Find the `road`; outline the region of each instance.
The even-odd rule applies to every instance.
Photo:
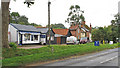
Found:
[[[114,48],[116,49],[111,49],[102,51],[95,53],[89,54],[75,58],[76,57],[68,59],[54,62],[40,65],[38,66],[118,66],[118,48]]]

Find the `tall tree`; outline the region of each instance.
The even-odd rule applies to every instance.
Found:
[[[55,29],[65,29],[66,27],[61,23],[57,23],[59,24],[51,24],[50,26]],[[48,27],[48,26],[49,25],[45,26]]]
[[[9,2],[1,2],[2,14],[2,46],[5,48],[9,48],[8,41],[8,30],[9,16]]]
[[[18,20],[20,16],[21,15],[17,12],[14,12],[10,13],[10,22],[13,23],[17,23],[18,25]]]
[[[8,48],[9,48],[8,41],[8,25],[10,20],[9,13],[9,8],[10,0],[5,0],[9,2],[5,2],[4,0],[1,1],[2,15],[2,43],[3,47]],[[31,2],[31,0],[25,0],[25,2],[23,3],[27,4],[28,7],[32,5],[33,4],[35,3]],[[15,1],[16,0],[14,0],[14,1]],[[28,1],[29,1],[29,2],[28,3]]]
[[[68,16],[67,20],[64,21],[71,24],[69,25],[78,24],[79,24],[83,21],[85,21],[85,17],[83,15],[84,11],[80,10],[80,6],[78,5],[72,5],[69,9],[70,11],[68,15]]]

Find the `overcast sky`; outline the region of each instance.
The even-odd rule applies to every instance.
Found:
[[[64,24],[68,29],[69,25],[68,23],[65,23],[66,18],[67,20],[68,14],[70,11],[69,9],[71,5],[79,5],[82,11],[83,9],[85,13],[84,14],[86,22],[86,23],[89,27],[90,22],[91,23],[93,27],[98,26],[107,26],[111,24],[110,22],[113,18],[114,20],[114,16],[118,11],[118,3],[120,0],[50,0],[51,2],[51,24],[60,23]],[[12,0],[11,0],[10,4],[11,12],[19,12],[20,15],[24,15],[30,19],[28,21],[31,23],[35,23],[43,25],[41,26],[46,26],[48,23],[48,3],[47,5],[48,0],[35,0],[35,4],[33,5],[29,8],[28,8],[26,4],[22,3],[25,1],[23,0],[18,0],[15,2]]]

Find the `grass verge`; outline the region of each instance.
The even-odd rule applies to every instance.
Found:
[[[15,49],[17,50],[9,49],[3,49],[3,55],[4,59],[2,61],[3,66],[22,66],[30,63],[41,62],[52,60],[59,59],[75,55],[79,54],[80,55],[88,53],[90,53],[103,50],[106,49],[110,49],[118,47],[118,44],[111,44],[113,45],[106,44],[98,46],[94,46],[94,44],[92,43],[86,43],[88,44],[74,45],[68,45],[62,46],[54,45],[50,45],[54,48],[54,52],[52,54],[51,50],[52,49],[48,47],[44,47],[37,49]],[[10,53],[11,55],[8,54]]]

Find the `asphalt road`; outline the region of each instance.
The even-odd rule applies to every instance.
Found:
[[[95,53],[89,54],[75,58],[75,57],[70,59],[59,61],[45,64],[41,65],[38,66],[118,66],[118,48],[114,48],[116,49],[111,49],[102,51]]]

